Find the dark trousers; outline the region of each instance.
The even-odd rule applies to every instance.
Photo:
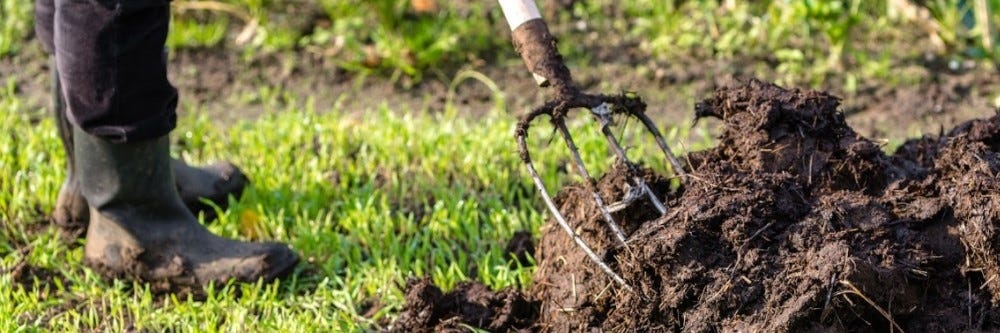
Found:
[[[36,33],[46,49],[54,58],[70,120],[89,134],[117,142],[134,142],[160,137],[170,132],[176,125],[177,90],[167,80],[165,45],[170,15],[169,0],[36,0]]]

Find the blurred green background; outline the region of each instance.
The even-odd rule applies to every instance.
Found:
[[[788,83],[818,85],[844,71],[850,74],[842,80],[875,79],[906,80],[892,72],[894,63],[932,59],[954,68],[968,61],[978,62],[982,70],[995,70],[1000,54],[996,31],[1000,0],[873,0],[826,1],[806,0],[740,1],[596,1],[552,0],[538,3],[562,43],[562,48],[568,59],[587,59],[596,48],[616,49],[625,46],[641,51],[638,57],[656,61],[671,61],[679,58],[714,59],[744,59],[766,63]],[[173,30],[167,45],[173,50],[219,48],[240,52],[245,59],[287,51],[332,60],[344,70],[418,82],[434,71],[454,72],[454,68],[469,64],[488,63],[511,57],[506,24],[495,1],[449,1],[427,0],[393,1],[331,0],[303,1],[243,0],[193,1],[174,0]],[[33,35],[31,2],[23,0],[0,0],[0,57],[16,56]]]

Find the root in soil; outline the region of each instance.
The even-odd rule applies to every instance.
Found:
[[[534,283],[524,298],[515,290],[490,291],[475,283],[464,284],[441,300],[441,291],[423,282],[407,285],[407,307],[397,324],[409,330],[457,327],[456,322],[492,330],[528,329],[536,331],[666,331],[703,332],[726,331],[869,331],[946,332],[1000,329],[1000,255],[1000,232],[1000,115],[964,123],[943,135],[910,140],[889,156],[878,144],[857,134],[845,122],[837,98],[823,92],[790,90],[756,80],[737,86],[722,89],[695,107],[697,118],[719,118],[725,127],[716,148],[687,155],[689,181],[681,189],[669,194],[666,179],[646,169],[641,176],[666,199],[668,214],[660,217],[648,203],[637,204],[615,214],[629,236],[627,249],[614,239],[584,186],[570,186],[561,191],[556,200],[565,216],[594,248],[604,250],[603,257],[637,292],[628,292],[606,277],[553,222],[544,226],[536,254],[537,267]],[[609,203],[624,195],[628,171],[614,170],[599,180],[599,190]],[[482,312],[526,315],[503,320],[517,325],[497,327],[495,317],[450,310],[452,304],[470,303],[489,308]]]

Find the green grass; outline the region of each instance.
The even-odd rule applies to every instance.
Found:
[[[0,0],[0,32],[0,58],[13,54],[18,51],[21,47],[23,39],[33,30],[33,1],[11,0]]]
[[[510,44],[502,37],[506,27],[492,22],[504,22],[495,3],[438,1],[438,10],[430,12],[416,12],[407,1],[322,0],[312,3],[286,3],[274,1],[241,0],[216,2],[210,5],[193,1],[180,1],[174,3],[173,36],[168,44],[173,49],[203,48],[227,44],[242,49],[246,57],[252,57],[261,53],[295,51],[317,57],[331,58],[341,67],[353,72],[382,75],[405,84],[417,83],[425,76],[469,62],[496,59],[496,50]],[[228,40],[219,31],[228,27],[230,32]],[[238,20],[229,22],[230,16]]]
[[[194,163],[226,158],[241,166],[254,183],[209,229],[230,238],[290,242],[306,262],[293,276],[276,284],[218,286],[205,301],[154,297],[142,283],[102,281],[82,264],[82,248],[65,245],[46,220],[63,177],[65,159],[52,121],[43,110],[30,110],[20,100],[12,82],[0,90],[0,266],[0,331],[122,331],[130,327],[153,331],[374,331],[395,317],[403,303],[400,287],[408,277],[429,276],[445,289],[470,278],[496,288],[530,286],[531,268],[511,268],[501,252],[513,232],[526,229],[536,234],[543,221],[541,202],[520,164],[512,136],[514,119],[500,108],[480,118],[461,116],[452,110],[437,115],[383,107],[353,116],[335,109],[319,113],[305,100],[279,103],[281,93],[260,102],[264,105],[301,105],[297,107],[268,107],[268,115],[256,121],[242,121],[225,127],[211,122],[192,105],[173,134],[174,154]],[[541,126],[531,132],[536,157],[552,190],[575,179],[554,167],[567,161],[565,149],[547,143],[550,131]],[[589,121],[574,124],[584,157],[597,173],[609,165],[604,142]],[[43,280],[19,284],[8,271],[22,261],[55,277],[50,284]],[[669,130],[671,142],[689,134],[676,128]],[[378,309],[371,317],[362,316],[373,303]],[[660,158],[649,161],[659,169],[665,164]]]

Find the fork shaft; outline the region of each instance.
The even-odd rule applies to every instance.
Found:
[[[562,96],[571,96],[576,94],[577,89],[573,83],[569,69],[565,66],[562,57],[558,51],[556,38],[551,34],[546,24],[539,14],[534,0],[500,0],[501,6],[512,31],[512,38],[515,50],[520,56],[534,77],[537,84],[542,87],[552,86],[556,88],[556,94]]]

